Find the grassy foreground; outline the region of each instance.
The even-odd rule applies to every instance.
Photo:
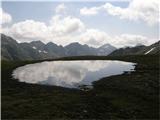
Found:
[[[89,91],[84,91],[53,86],[49,86],[32,84],[28,84],[20,82],[12,78],[11,73],[16,67],[31,63],[39,62],[41,61],[16,61],[12,62],[2,61],[1,68],[2,66],[1,73],[1,104],[2,108],[1,111],[2,119],[158,119],[159,117],[159,56],[137,56],[115,57],[103,57],[87,56],[85,57],[78,57],[62,58],[58,60],[93,60],[97,59],[102,60],[120,60],[138,63],[136,67],[136,71],[129,74],[125,74],[104,78],[94,83],[94,88]]]

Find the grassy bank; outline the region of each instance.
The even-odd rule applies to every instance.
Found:
[[[60,87],[30,84],[19,82],[11,77],[11,73],[16,67],[31,63],[42,62],[40,61],[6,61],[2,61],[2,68],[1,72],[2,82],[1,80],[2,88],[2,119],[54,119],[59,118],[68,119],[83,118],[112,119],[124,118],[129,119],[158,119],[159,107],[158,97],[159,95],[159,60],[158,56],[136,56],[114,57],[108,57],[104,56],[100,57],[94,56],[79,56],[81,57],[76,57],[60,58],[56,60],[120,60],[138,63],[136,67],[136,71],[129,74],[125,74],[104,78],[94,83],[94,89],[86,92],[74,89],[69,89]]]

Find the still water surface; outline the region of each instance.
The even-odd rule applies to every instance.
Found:
[[[92,85],[92,82],[95,81],[99,80],[101,78],[109,76],[114,75],[122,74],[125,71],[130,71],[134,69],[135,65],[135,63],[132,63],[120,61],[112,61],[106,60],[108,61],[102,60],[84,60],[82,61],[60,61],[44,62],[26,65],[18,68],[13,71],[13,77],[21,82],[31,83],[36,84],[43,84],[59,86],[71,88],[78,88],[78,86],[85,85]]]

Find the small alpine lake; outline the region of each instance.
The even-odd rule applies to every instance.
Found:
[[[29,64],[15,69],[12,74],[13,78],[17,79],[21,82],[31,83],[34,84],[41,84],[58,86],[70,88],[79,88],[79,87],[84,85],[88,86],[92,86],[92,82],[99,80],[104,77],[106,77],[114,75],[118,75],[123,73],[126,71],[133,71],[135,67],[135,63],[119,61],[109,60],[80,60],[76,61],[47,61],[39,63]]]

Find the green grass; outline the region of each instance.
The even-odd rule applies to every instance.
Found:
[[[1,83],[2,93],[1,91],[2,111],[2,119],[58,119],[56,118],[63,119],[114,119],[158,119],[159,115],[159,64],[159,56],[136,56],[114,57],[108,57],[104,56],[100,57],[92,56],[81,56],[79,57],[72,57],[57,59],[58,60],[120,60],[138,63],[136,66],[136,71],[129,74],[125,74],[114,76],[107,77],[93,83],[94,87],[92,90],[86,92],[80,90],[63,88],[61,87],[30,84],[19,82],[11,77],[11,73],[16,67],[31,63],[41,62],[42,61],[2,61],[1,67],[2,67],[1,73],[2,79]]]

